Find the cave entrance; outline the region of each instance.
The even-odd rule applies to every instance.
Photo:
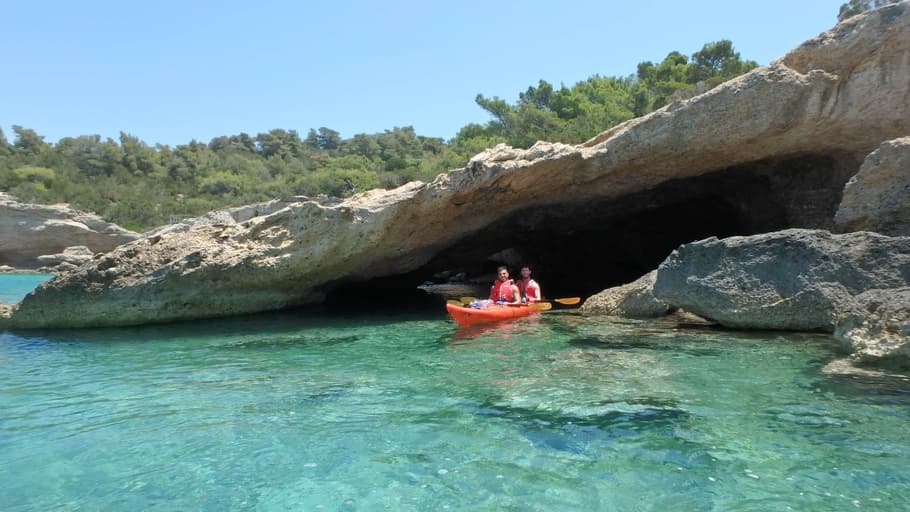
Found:
[[[514,277],[520,264],[529,264],[548,297],[587,296],[609,287],[632,281],[654,269],[680,244],[712,236],[724,237],[745,232],[745,228],[736,209],[718,197],[702,196],[680,203],[649,208],[625,215],[616,215],[614,204],[571,204],[555,205],[518,213],[489,227],[442,253],[427,265],[427,269],[436,273],[446,270],[463,272],[469,275],[488,275],[490,283],[496,266],[508,265]]]
[[[325,304],[331,308],[422,307],[438,307],[444,296],[435,301],[427,301],[427,294],[416,287],[423,283],[458,282],[466,278],[479,280],[474,284],[466,283],[466,290],[453,295],[483,295],[492,282],[496,267],[507,264],[513,276],[517,276],[519,264],[529,264],[547,297],[588,296],[609,287],[632,281],[654,269],[680,244],[712,236],[722,237],[744,233],[746,228],[737,209],[718,196],[704,195],[673,204],[641,208],[623,215],[614,210],[625,208],[616,202],[551,205],[518,212],[487,227],[441,252],[423,267],[407,274],[377,278],[366,282],[341,286],[330,293]]]
[[[403,275],[376,278],[367,282],[341,286],[329,294],[326,304],[348,307],[354,304],[383,304],[437,307],[418,286],[426,282],[442,283],[475,278],[474,296],[486,295],[498,265],[508,265],[514,277],[520,264],[529,264],[546,297],[588,296],[610,287],[630,282],[654,269],[679,245],[713,236],[749,235],[793,227],[829,228],[846,182],[857,170],[862,159],[850,154],[808,154],[759,161],[687,179],[671,180],[651,189],[613,199],[544,205],[518,211],[451,245],[422,267]]]

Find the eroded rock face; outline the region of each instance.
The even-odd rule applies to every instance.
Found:
[[[599,314],[637,319],[654,318],[666,315],[671,309],[670,305],[654,296],[653,289],[657,274],[656,269],[631,283],[605,290],[586,299],[581,308],[582,312],[594,314]]]
[[[824,231],[795,229],[753,236],[703,240],[681,246],[659,267],[653,293],[660,299],[730,327],[758,329],[815,330],[836,333],[860,359],[898,358],[908,354],[910,342],[910,304],[907,289],[910,284],[910,237],[890,237],[867,232],[859,232],[837,235]]]
[[[270,214],[286,207],[291,204],[280,200],[274,200],[266,202],[212,211],[198,217],[184,219],[179,222],[154,229],[144,235],[149,236],[155,236],[168,233],[186,232],[192,229],[207,226],[216,226],[235,225],[249,220],[253,218]]]
[[[866,158],[858,173],[845,186],[842,201],[835,217],[835,221],[840,231],[855,231],[862,230],[873,231],[893,236],[910,236],[910,136],[885,142]]]
[[[839,339],[844,342],[854,360],[864,363],[892,363],[897,365],[910,366],[910,286],[896,289],[871,290],[855,297],[853,310],[839,317],[834,334]]]
[[[46,255],[38,256],[37,261],[45,268],[52,268],[64,264],[76,267],[85,263],[91,260],[95,253],[86,246],[73,246],[65,248],[61,254]]]
[[[118,245],[137,239],[140,235],[108,222],[93,214],[72,209],[67,205],[37,205],[24,203],[5,193],[0,193],[0,265],[32,269],[47,266],[48,261],[42,261],[38,258],[45,255],[63,255],[69,247],[82,246],[94,253],[109,251]],[[75,254],[76,249],[71,249],[69,254],[53,260],[64,259]]]
[[[910,133],[910,95],[906,94],[910,67],[910,11],[904,3],[860,15],[797,48],[783,58],[692,99],[675,103],[647,116],[624,123],[579,146],[539,143],[524,151],[500,145],[476,156],[466,167],[442,174],[429,184],[414,182],[391,191],[373,190],[333,204],[307,200],[233,225],[194,226],[182,233],[166,232],[120,247],[89,265],[57,277],[27,298],[4,324],[12,326],[61,326],[120,325],[218,316],[275,309],[321,301],[327,292],[343,284],[414,271],[444,251],[509,217],[528,218],[536,212],[572,209],[584,214],[588,205],[604,205],[607,213],[616,201],[685,180],[771,162],[791,162],[835,155],[841,162],[858,162],[881,142]],[[823,185],[805,193],[804,208],[783,211],[774,226],[828,227],[837,204]],[[590,225],[611,223],[606,216],[592,220]],[[561,233],[573,232],[572,225],[561,223]],[[645,198],[637,203],[660,209]],[[791,177],[799,175],[801,168],[788,169]],[[751,212],[729,209],[746,218]]]

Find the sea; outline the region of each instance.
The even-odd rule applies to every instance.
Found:
[[[128,510],[245,511],[473,510],[494,511],[753,511],[910,510],[910,375],[896,371],[832,372],[847,355],[832,336],[819,334],[727,330],[671,319],[636,321],[584,316],[573,309],[556,309],[516,321],[464,329],[446,317],[442,304],[435,308],[339,312],[305,310],[131,328],[0,331],[0,509],[7,512]],[[48,276],[0,275],[0,302],[16,302]]]

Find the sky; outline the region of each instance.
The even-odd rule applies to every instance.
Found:
[[[329,127],[347,138],[359,133],[377,133],[394,127],[413,126],[418,135],[449,139],[468,123],[486,123],[491,117],[474,102],[477,93],[516,102],[519,93],[541,80],[570,86],[593,75],[622,76],[634,74],[639,61],[661,61],[671,50],[690,55],[709,42],[728,38],[742,57],[765,65],[834,25],[842,0],[688,1],[473,1],[270,1],[95,1],[0,0],[0,32],[6,51],[0,65],[0,128],[12,142],[12,124],[32,129],[52,143],[64,137],[96,134],[117,139],[122,130],[150,144],[176,145],[244,132],[253,135],[276,128],[296,130],[304,137],[310,128]]]

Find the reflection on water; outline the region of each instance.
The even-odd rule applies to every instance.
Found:
[[[903,510],[910,499],[910,444],[905,431],[910,414],[910,380],[902,373],[838,373],[822,369],[842,356],[830,336],[758,332],[739,333],[675,322],[610,321],[557,312],[461,330],[442,315],[324,317],[290,313],[142,328],[0,333],[0,439],[1,510],[87,509],[286,510],[647,510],[841,510],[846,509]]]

